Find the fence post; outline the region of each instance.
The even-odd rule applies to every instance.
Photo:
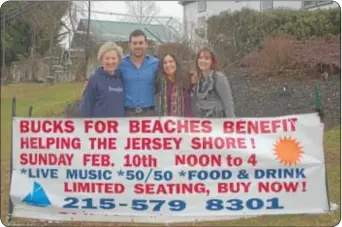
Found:
[[[7,221],[8,225],[9,225],[12,219],[13,209],[13,204],[11,199],[10,192],[12,180],[13,162],[13,118],[16,117],[16,97],[13,97],[12,100],[11,126],[11,134],[10,138],[11,138],[10,156],[10,160],[9,183],[9,191],[8,200],[9,200],[8,204],[8,208]]]
[[[30,105],[28,112],[28,117],[30,117],[31,119],[32,115],[33,107],[31,106]]]
[[[317,84],[315,87],[315,109],[318,113],[321,121],[323,124],[324,118],[324,114],[321,104],[322,106],[322,98],[319,85]]]

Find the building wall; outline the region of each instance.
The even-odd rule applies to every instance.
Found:
[[[189,3],[184,6],[184,23],[187,25],[185,26],[188,36],[188,38],[191,39],[195,36],[194,31],[196,28],[200,27],[199,18],[203,17],[207,20],[210,16],[219,14],[220,12],[227,11],[234,12],[232,11],[240,10],[243,8],[247,8],[259,11],[263,10],[262,9],[262,5],[261,1],[206,1],[206,10],[202,12],[198,12],[198,7],[199,1]],[[300,9],[302,8],[302,1],[273,1],[273,9],[279,8]]]
[[[185,13],[184,18],[188,23],[193,22],[196,26],[197,24],[198,17],[204,16],[209,17],[212,15],[216,15],[223,11],[229,11],[234,12],[232,11],[240,10],[245,7],[251,9],[261,11],[261,1],[207,1],[207,7],[206,11],[202,12],[198,12],[198,2],[187,3],[184,7],[185,8],[184,13]],[[273,1],[273,8],[280,8],[301,9],[302,7],[302,1]]]
[[[275,1],[273,2],[273,6],[276,10],[276,8],[287,8],[296,10],[297,9],[301,9],[302,7],[302,3],[303,5],[302,1]]]
[[[188,4],[184,6],[185,10],[184,11],[185,13],[184,18],[189,26],[190,27],[197,27],[198,18],[202,16],[210,17],[212,15],[218,14],[223,11],[229,10],[232,11],[241,9],[241,2],[227,1],[207,1],[207,7],[206,11],[202,12],[198,12],[198,2],[193,2]]]
[[[240,9],[245,8],[247,8],[255,10],[260,11],[260,3],[261,5],[260,1],[240,1]]]

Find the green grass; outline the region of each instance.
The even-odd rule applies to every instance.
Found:
[[[11,104],[13,95],[17,97],[17,116],[27,116],[29,106],[33,105],[33,116],[55,116],[61,113],[67,104],[79,98],[83,87],[82,83],[73,83],[69,84],[50,85],[38,84],[25,84],[11,85],[1,88],[1,169],[1,217],[2,223],[6,224],[6,219],[8,204],[10,148],[10,128]],[[340,220],[340,207],[337,210],[327,214],[315,215],[290,215],[266,216],[242,220],[230,221],[193,223],[189,226],[272,226],[336,226]],[[328,179],[330,200],[340,206],[340,128],[336,128],[325,133],[324,139],[327,164]],[[91,226],[146,226],[139,224],[123,224],[113,225],[113,223],[82,223],[82,225]],[[14,219],[12,223],[21,223],[30,224],[37,223],[35,220],[21,219]],[[73,222],[73,226],[81,226],[80,222]],[[62,223],[54,223],[50,226],[63,225]],[[184,226],[184,224],[174,225],[177,226]],[[42,226],[43,222],[37,225]]]

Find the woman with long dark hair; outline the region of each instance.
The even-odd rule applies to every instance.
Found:
[[[191,99],[190,95],[192,86],[191,78],[191,74],[185,71],[181,66],[175,55],[167,53],[160,59],[160,69],[159,74],[157,78],[157,91],[159,100],[159,116],[170,116],[193,117],[193,112],[191,106]]]
[[[218,65],[218,59],[214,52],[208,48],[202,48],[198,53],[196,58],[197,78],[197,82],[194,88],[194,97],[196,101],[196,107],[194,112],[196,112],[196,117],[207,118],[231,118],[235,117],[233,97],[230,85],[228,80],[226,76],[219,70]]]

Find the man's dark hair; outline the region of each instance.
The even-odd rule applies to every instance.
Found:
[[[129,38],[129,42],[130,42],[132,41],[132,37],[142,36],[146,39],[144,40],[147,41],[147,37],[145,33],[141,30],[140,29],[136,29],[138,30],[134,30],[130,35]]]

